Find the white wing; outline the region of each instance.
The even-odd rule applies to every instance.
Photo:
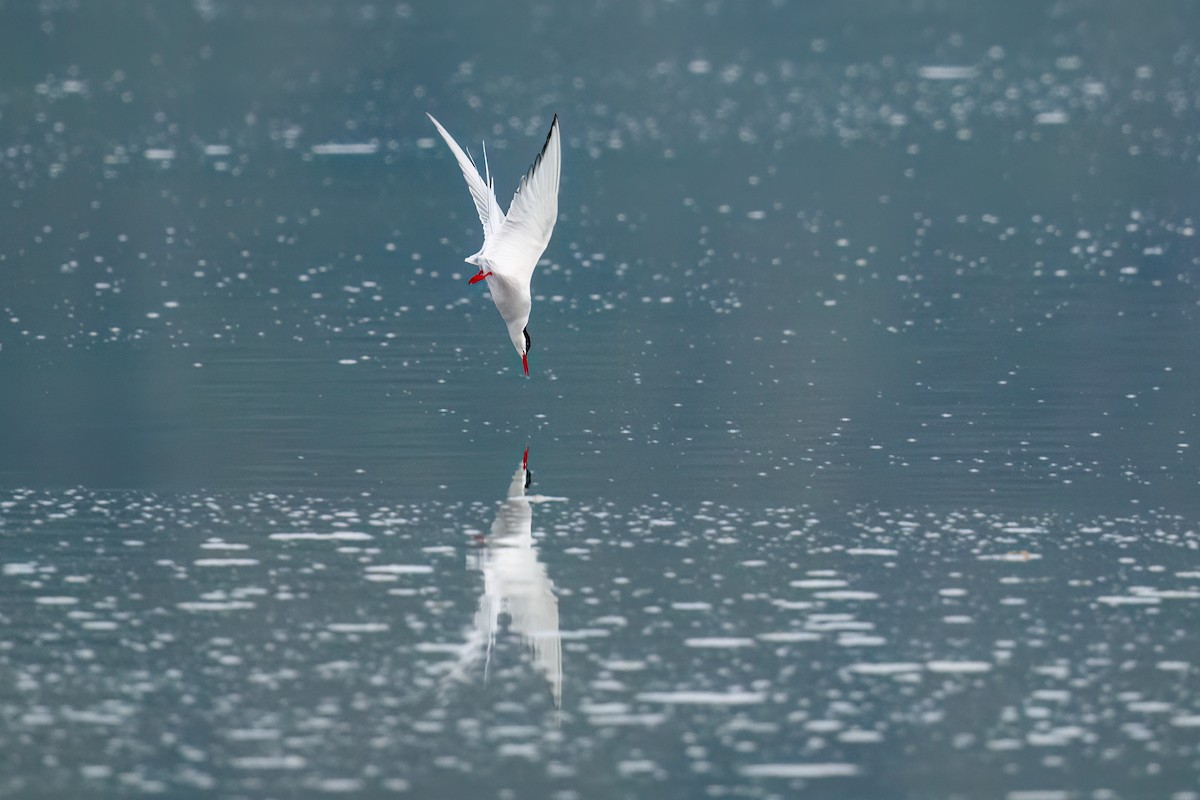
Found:
[[[505,216],[499,206],[494,192],[493,183],[489,173],[486,178],[481,177],[472,159],[457,143],[445,129],[432,115],[426,113],[453,153],[462,171],[474,201],[484,232],[485,241],[501,228],[505,221]],[[484,156],[485,172],[488,172],[485,152]]]
[[[559,183],[561,167],[561,139],[557,115],[555,115],[542,150],[527,173],[522,179],[503,223],[493,236],[489,237],[480,255],[492,269],[527,285],[539,259],[548,244],[557,218]]]

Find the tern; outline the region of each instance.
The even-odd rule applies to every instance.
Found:
[[[508,331],[511,341],[521,358],[525,376],[529,374],[527,354],[532,344],[527,328],[532,302],[530,286],[533,272],[551,237],[558,213],[558,198],[561,163],[561,140],[557,114],[553,118],[548,135],[540,153],[522,179],[505,215],[497,201],[484,147],[483,151],[484,175],[480,175],[474,161],[431,114],[427,114],[455,157],[467,183],[483,227],[483,244],[479,251],[464,260],[478,268],[469,285],[485,280]]]

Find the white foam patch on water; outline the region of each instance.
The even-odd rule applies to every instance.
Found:
[[[756,635],[758,639],[765,642],[780,643],[817,641],[823,637],[820,634],[806,631],[782,631],[778,632],[769,632]]]
[[[366,143],[328,143],[313,145],[311,149],[312,153],[318,155],[372,155],[378,152],[379,147],[378,143],[370,142]]]
[[[1042,559],[1041,554],[1024,551],[1015,551],[997,554],[982,554],[977,557],[979,561],[998,561],[1019,563]]]
[[[428,574],[433,572],[434,568],[430,565],[400,564],[393,564],[391,565],[379,565],[366,567],[365,571],[369,573],[390,574]]]
[[[1042,125],[1059,125],[1066,124],[1069,120],[1069,116],[1066,112],[1060,111],[1050,111],[1046,112],[1038,113],[1035,118],[1035,124]]]
[[[1110,595],[1097,598],[1097,602],[1110,606],[1131,605],[1158,605],[1161,601],[1158,597],[1144,596],[1124,596]]]
[[[829,588],[842,587],[847,585],[847,581],[836,579],[805,579],[792,581],[788,585],[797,588],[815,589],[822,588]]]
[[[354,531],[337,531],[328,533],[306,532],[290,532],[274,533],[269,535],[269,539],[280,541],[362,541],[374,539],[371,535],[364,532]]]
[[[966,80],[976,78],[979,74],[978,68],[971,66],[939,65],[929,65],[918,68],[919,77],[929,80]]]
[[[1132,596],[1174,600],[1177,599],[1200,599],[1200,591],[1194,590],[1162,589],[1158,589],[1149,587],[1133,587],[1129,590]]]
[[[559,635],[562,640],[583,640],[597,638],[605,638],[611,636],[611,631],[605,629],[593,628],[583,628],[585,629],[565,630],[561,631]]]
[[[281,731],[276,728],[246,728],[242,729],[232,729],[225,732],[224,737],[232,741],[266,741],[275,740],[281,738]]]
[[[389,631],[390,626],[386,623],[365,622],[367,623],[331,623],[326,626],[328,631],[340,633],[376,633]]]
[[[221,567],[252,566],[260,564],[259,559],[243,558],[207,558],[205,559],[198,559],[193,562],[196,567]]]
[[[78,598],[69,596],[42,596],[34,599],[36,603],[44,605],[73,605],[79,602]]]
[[[906,662],[864,662],[850,665],[846,668],[849,672],[867,675],[877,675],[888,676],[906,673],[919,672],[924,668],[920,663]]]
[[[638,714],[621,714],[600,714],[588,715],[588,724],[599,727],[655,727],[665,722],[667,718],[665,714],[658,713]]]
[[[317,791],[333,794],[342,794],[362,791],[365,785],[361,779],[353,778],[323,778],[316,783],[314,787]]]
[[[244,770],[266,771],[283,770],[294,770],[303,769],[307,764],[306,759],[298,755],[276,755],[274,756],[249,756],[234,758],[229,761],[234,768]]]
[[[117,622],[112,621],[98,620],[82,622],[81,627],[86,630],[108,631],[115,630],[119,627]]]
[[[873,592],[850,590],[836,590],[834,591],[828,591],[816,592],[813,596],[818,599],[833,600],[868,601],[879,599],[879,595]]]
[[[829,763],[768,763],[742,766],[739,771],[743,776],[755,778],[816,779],[822,778],[858,776],[860,770],[855,764],[831,762]]]
[[[696,637],[694,638],[689,638],[684,641],[685,646],[695,648],[734,648],[751,647],[755,645],[755,641],[749,638],[735,637]]]
[[[990,671],[994,666],[989,662],[977,661],[969,661],[936,660],[927,662],[925,666],[930,672],[941,673],[982,673]]]
[[[1144,700],[1131,702],[1127,704],[1127,709],[1135,713],[1154,714],[1168,713],[1174,710],[1174,704],[1163,701]]]
[[[180,610],[192,612],[206,612],[240,610],[246,610],[255,608],[255,604],[247,601],[185,601],[175,604]]]
[[[849,548],[845,551],[848,555],[863,556],[874,556],[889,557],[898,555],[898,551],[893,549],[883,548]]]
[[[676,691],[672,692],[646,692],[637,694],[636,699],[642,702],[672,705],[695,705],[722,706],[762,704],[766,699],[766,693],[737,691],[723,692],[693,691]]]

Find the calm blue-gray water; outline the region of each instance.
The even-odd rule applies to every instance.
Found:
[[[608,3],[79,2],[0,0],[0,797],[96,797],[747,798],[1200,799],[1200,5],[1185,0],[962,3],[936,0]],[[528,380],[484,285],[468,286],[481,231],[464,180],[425,114],[430,111],[476,154],[483,139],[503,206],[559,114],[564,146],[559,222],[535,277]]]

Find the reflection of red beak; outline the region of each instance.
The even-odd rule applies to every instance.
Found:
[[[522,357],[522,362],[525,376],[529,376],[529,369],[528,365],[527,354],[522,354],[521,359]]]

